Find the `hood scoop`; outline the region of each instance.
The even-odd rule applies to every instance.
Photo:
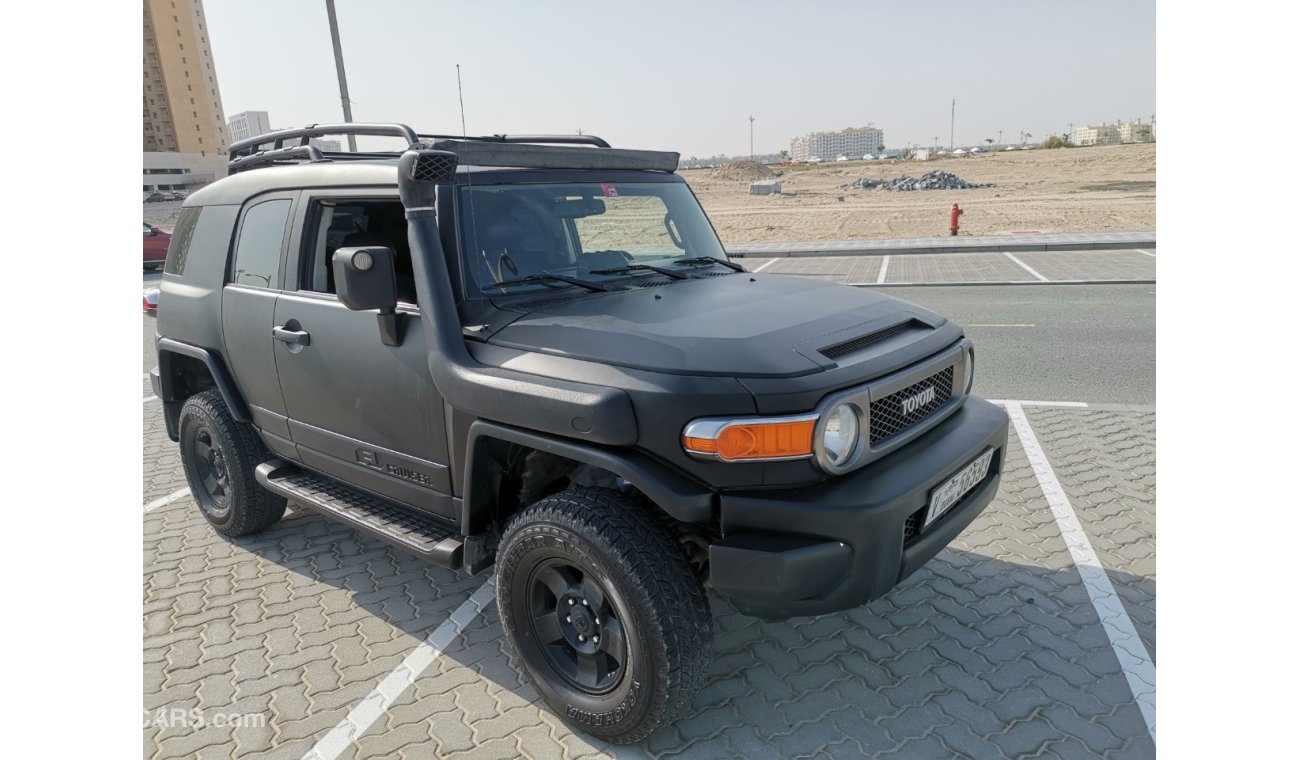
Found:
[[[903,322],[820,349],[819,352],[828,359],[835,360],[852,353],[856,352],[913,329],[929,329],[929,326],[915,319],[910,319]]]

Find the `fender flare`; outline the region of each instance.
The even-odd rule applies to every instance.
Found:
[[[208,350],[169,338],[158,338],[157,343],[159,370],[159,398],[166,403],[173,403],[183,399],[176,399],[173,387],[173,379],[167,354],[173,353],[196,358],[204,363],[213,379],[215,385],[232,416],[238,421],[248,423],[252,421],[251,415],[221,358]]]
[[[640,452],[628,449],[613,449],[547,435],[480,419],[471,423],[467,436],[465,486],[462,504],[461,531],[463,535],[471,535],[485,529],[482,518],[493,497],[488,484],[482,477],[476,478],[476,461],[485,450],[488,442],[495,440],[518,444],[604,469],[625,479],[672,517],[683,522],[702,523],[710,521],[717,513],[717,496],[712,490]]]

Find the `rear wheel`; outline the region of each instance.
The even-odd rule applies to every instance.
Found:
[[[637,742],[687,708],[698,689],[711,653],[711,617],[705,592],[691,571],[682,551],[640,502],[613,490],[576,487],[537,502],[515,517],[505,532],[497,559],[497,599],[503,626],[527,676],[551,708],[575,728],[615,743]]]
[[[285,510],[287,500],[262,488],[255,480],[255,468],[268,459],[266,450],[251,428],[233,418],[218,391],[210,390],[195,395],[186,400],[181,410],[178,423],[181,458],[193,498],[206,519],[222,534],[240,536],[260,531],[279,521]]]

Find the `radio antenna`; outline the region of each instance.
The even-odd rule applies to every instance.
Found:
[[[471,219],[471,233],[474,239],[474,247],[480,253],[490,276],[497,282],[503,281],[500,273],[501,265],[499,258],[496,274],[492,272],[492,268],[487,259],[487,250],[480,248],[481,244],[478,238],[478,232],[475,203],[475,193],[472,186],[472,172],[466,171],[465,176],[466,180],[468,203]],[[467,134],[463,101],[463,90],[461,82],[460,66],[456,63],[458,94],[462,124],[462,136],[466,138]]]
[[[460,66],[456,64],[458,90],[458,94],[462,124],[462,135],[467,137],[467,132],[465,122],[465,117],[463,99],[463,91],[461,83]]]

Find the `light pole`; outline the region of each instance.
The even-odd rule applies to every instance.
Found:
[[[999,130],[998,133],[998,143],[1001,147],[1002,144],[1002,140],[1003,130]]]
[[[955,99],[952,100],[950,123],[950,150],[952,150],[954,146],[955,124]]]
[[[350,124],[353,120],[351,110],[337,21],[334,0],[326,0],[326,5],[336,67],[345,122]],[[349,149],[353,153],[357,152],[355,135],[348,134]]]
[[[753,124],[756,118],[751,114],[748,118],[749,123],[750,127],[750,154],[751,160],[754,160],[755,155],[754,153],[753,130]]]

